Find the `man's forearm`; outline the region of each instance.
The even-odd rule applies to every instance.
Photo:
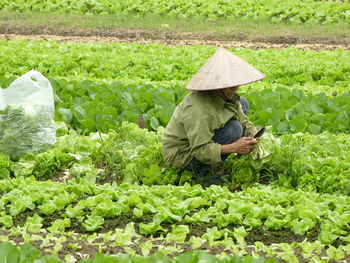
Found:
[[[223,155],[232,153],[236,152],[237,149],[236,148],[234,144],[235,143],[230,143],[232,144],[221,145],[221,154]]]
[[[243,154],[247,154],[251,152],[254,148],[257,143],[258,143],[257,139],[256,139],[252,137],[243,137],[238,140],[230,144],[221,145],[221,155],[233,153]]]

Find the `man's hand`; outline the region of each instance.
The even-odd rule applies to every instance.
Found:
[[[257,139],[255,139],[252,137],[243,137],[231,144],[232,145],[233,145],[234,150],[233,152],[240,154],[248,154],[254,149],[256,144],[258,143]]]
[[[224,145],[221,146],[221,153],[224,154],[234,153],[243,154],[249,154],[255,147],[258,142],[258,140],[252,137],[242,137],[233,143]]]

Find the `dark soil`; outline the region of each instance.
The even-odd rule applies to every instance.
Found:
[[[316,227],[310,231],[307,235],[297,235],[287,229],[275,230],[269,230],[262,228],[253,228],[245,238],[245,239],[248,244],[252,244],[252,245],[257,241],[263,242],[264,244],[269,245],[275,243],[285,243],[302,242],[306,237],[309,242],[313,242],[316,241],[320,231],[319,227]]]
[[[109,29],[90,29],[79,28],[81,29],[66,27],[52,27],[44,25],[40,26],[18,26],[12,25],[9,21],[0,25],[0,34],[33,35],[47,35],[68,36],[91,37],[112,37],[122,39],[147,39],[182,40],[190,40],[215,41],[231,41],[252,42],[256,42],[280,44],[308,44],[317,43],[330,45],[339,44],[344,44],[349,45],[349,38],[346,36],[341,37],[311,36],[299,36],[292,33],[284,33],[269,36],[257,34],[253,35],[246,33],[220,35],[216,33],[204,32],[197,33],[193,32],[178,32],[170,30],[156,29],[158,30],[132,29],[125,29],[121,28]]]
[[[206,45],[216,46],[225,48],[229,48],[274,49],[281,49],[293,46],[300,49],[305,50],[311,49],[316,50],[333,50],[339,48],[350,50],[350,42],[348,38],[340,39],[319,39],[303,38],[287,35],[283,36],[258,38],[244,37],[236,39],[222,39],[214,35],[208,34],[179,33],[167,32],[145,32],[138,30],[119,30],[112,33],[108,32],[95,32],[92,30],[66,30],[61,31],[48,28],[44,28],[39,31],[21,28],[17,29],[11,29],[5,30],[0,27],[0,39],[11,40],[27,40],[31,41],[42,40],[51,40],[59,42],[69,42],[76,43],[91,42],[122,43],[137,42],[143,44],[147,44],[151,43],[162,44],[170,46],[183,46]]]

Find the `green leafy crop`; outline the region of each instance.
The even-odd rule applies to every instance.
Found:
[[[349,23],[347,10],[349,10],[349,4],[345,1],[310,1],[294,0],[290,1],[268,0],[252,1],[246,0],[237,2],[235,1],[225,1],[215,0],[209,1],[181,0],[161,1],[151,0],[143,1],[135,0],[117,1],[101,0],[91,1],[77,0],[73,2],[62,0],[53,2],[47,0],[38,2],[34,0],[26,1],[16,0],[12,1],[0,0],[0,10],[20,12],[26,12],[30,11],[41,12],[51,12],[81,14],[95,14],[119,16],[124,15],[137,15],[135,16],[156,15],[183,18],[189,18],[191,17],[208,19],[218,19],[222,18],[230,20],[240,19],[245,20],[255,20],[268,19],[274,23],[280,23],[287,22],[295,24],[318,24]]]
[[[16,108],[9,106],[0,111],[0,151],[10,156],[14,160],[18,160],[20,157],[29,152],[38,152],[43,151],[50,147],[54,141],[50,138],[47,133],[53,126],[53,119],[50,112],[48,113],[44,108],[39,111],[33,116],[25,112],[24,108]]]

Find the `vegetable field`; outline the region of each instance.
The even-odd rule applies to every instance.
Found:
[[[168,16],[182,18],[201,18],[218,19],[222,18],[230,20],[239,19],[247,21],[252,20],[267,19],[274,23],[289,22],[296,24],[330,24],[339,23],[350,24],[350,13],[349,15],[350,3],[347,1],[328,1],[298,0],[284,1],[274,0],[270,1],[266,0],[256,1],[246,0],[236,3],[226,0],[203,1],[195,0],[186,1],[182,0],[160,1],[153,0],[141,1],[137,0],[117,1],[99,0],[95,1],[79,0],[72,2],[68,0],[54,1],[54,2],[46,0],[42,1],[28,0],[30,1],[16,0],[12,1],[0,0],[0,11],[25,12],[49,12],[81,14],[119,15],[124,16],[133,14],[138,16],[153,15]]]
[[[55,108],[56,144],[42,151],[22,154],[7,149],[17,144],[23,133],[19,127],[35,132],[43,117],[32,118],[22,109],[0,108],[0,262],[56,263],[93,262],[282,262],[350,262],[350,51],[345,49],[313,51],[289,47],[282,49],[262,49],[234,48],[229,50],[253,65],[267,76],[263,81],[243,86],[238,91],[250,102],[249,119],[259,128],[266,125],[267,131],[260,140],[267,155],[257,161],[247,154],[237,160],[232,153],[224,165],[232,170],[232,180],[223,184],[207,186],[198,184],[192,179],[191,173],[165,167],[161,150],[161,136],[175,108],[188,92],[184,87],[195,73],[216,50],[214,46],[169,46],[158,44],[118,43],[62,43],[51,41],[0,41],[0,87],[5,89],[17,78],[32,69],[39,71],[50,81],[54,91]],[[167,14],[176,17],[203,17],[213,19],[249,19],[268,18],[274,23],[349,23],[349,3],[345,1],[287,1],[281,5],[276,1],[245,1],[232,12],[232,1],[147,1],[148,5],[135,1],[87,1],[0,1],[0,10],[16,12],[40,12],[141,15],[152,12],[157,15]],[[142,117],[145,128],[139,127]]]

